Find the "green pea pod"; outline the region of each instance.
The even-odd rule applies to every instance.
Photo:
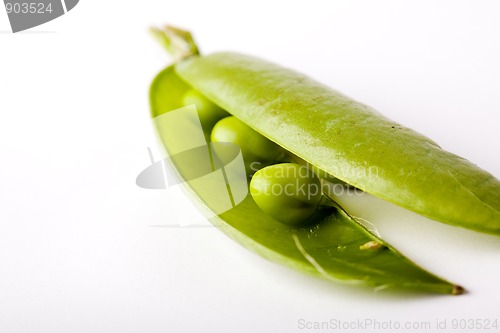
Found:
[[[384,117],[369,107],[355,101],[299,73],[253,57],[234,53],[217,53],[206,56],[195,56],[178,63],[175,68],[176,72],[182,79],[223,108],[265,136],[306,161],[349,184],[398,205],[435,220],[483,232],[500,235],[500,182],[492,175],[466,160],[442,149],[431,140]]]
[[[278,222],[266,214],[256,205],[251,195],[247,196],[233,208],[210,218],[213,224],[239,243],[266,258],[304,272],[330,280],[336,280],[381,288],[410,288],[418,291],[451,294],[459,294],[463,292],[463,288],[440,278],[424,270],[413,263],[385,242],[372,234],[357,222],[342,209],[333,203],[328,207],[323,208],[310,218],[308,227],[293,227]],[[190,87],[177,75],[175,66],[170,66],[157,75],[151,86],[150,99],[153,117],[157,117],[182,107],[182,96]],[[211,212],[217,212],[217,192],[204,190],[196,182],[191,182],[193,161],[189,159],[172,159],[177,175],[185,181],[188,192],[199,205]],[[168,153],[176,152],[183,143],[158,126],[158,133]]]

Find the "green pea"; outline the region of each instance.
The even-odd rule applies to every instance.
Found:
[[[250,183],[250,191],[254,200],[261,209],[267,214],[282,223],[290,225],[300,225],[307,221],[315,212],[322,197],[321,184],[319,179],[309,168],[293,163],[283,163],[266,167],[256,172]]]
[[[233,116],[232,116],[221,119],[214,127],[211,134],[211,140],[214,142],[228,142],[233,143],[239,146],[242,152],[245,162],[249,165],[255,162],[271,162],[278,161],[285,156],[285,151],[279,146],[251,128],[250,127]]]
[[[229,114],[221,108],[215,104],[203,95],[194,89],[189,89],[191,90],[186,91],[183,97],[182,101],[184,105],[189,105],[193,104],[196,105],[197,111],[202,127],[205,131],[209,131],[212,129],[216,122],[223,118],[228,116]]]

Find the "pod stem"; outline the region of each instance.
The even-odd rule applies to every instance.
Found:
[[[161,28],[157,27],[151,27],[150,31],[155,38],[160,42],[171,55],[173,58],[174,62],[178,62],[182,60],[195,55],[199,55],[199,50],[190,32],[170,25],[166,25]]]

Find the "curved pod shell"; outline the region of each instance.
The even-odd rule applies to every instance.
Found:
[[[330,280],[340,280],[351,283],[386,288],[408,288],[420,291],[450,294],[459,294],[464,291],[461,287],[440,278],[424,270],[413,263],[385,242],[369,232],[338,206],[321,209],[311,217],[311,224],[307,227],[294,227],[285,225],[276,221],[261,210],[254,201],[251,195],[247,195],[240,203],[230,210],[214,216],[215,209],[214,194],[200,191],[188,181],[183,183],[194,202],[211,217],[209,221],[230,237],[244,246],[266,258],[304,272]],[[152,114],[155,118],[168,112],[182,107],[182,95],[190,87],[179,78],[171,65],[156,77],[151,86],[150,99]],[[179,144],[172,136],[157,128],[159,136],[168,152],[176,151]],[[178,162],[172,161],[179,177],[185,180],[189,179],[190,164],[183,168],[182,161]]]
[[[358,102],[299,73],[253,57],[234,53],[218,53],[206,56],[194,56],[177,64],[175,70],[181,78],[223,108],[262,134],[311,164],[348,183],[393,203],[435,220],[492,234],[500,234],[500,182],[492,175],[466,160],[442,149],[429,138],[384,117],[369,107]]]

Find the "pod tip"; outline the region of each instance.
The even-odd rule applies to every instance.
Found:
[[[465,293],[465,289],[462,286],[458,285],[453,285],[452,288],[452,295],[460,295],[464,293]]]

